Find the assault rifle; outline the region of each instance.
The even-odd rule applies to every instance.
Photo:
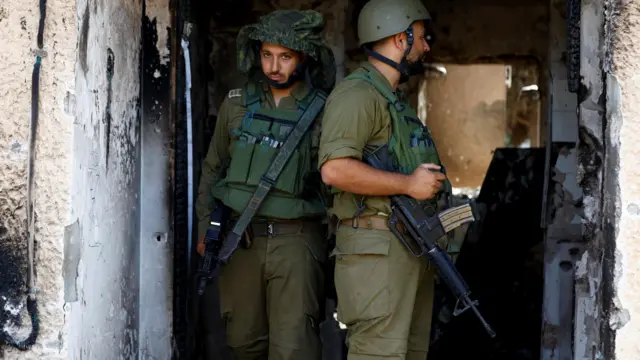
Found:
[[[219,274],[220,268],[223,263],[220,258],[220,252],[223,245],[223,233],[226,229],[229,220],[231,215],[231,209],[218,201],[216,206],[210,217],[210,222],[204,240],[205,249],[203,257],[195,274],[195,286],[197,290],[196,298],[194,299],[195,307],[192,314],[193,318],[189,338],[195,341],[195,325],[201,318],[199,314],[201,298],[209,284],[211,293],[206,298],[206,303],[203,305],[210,309],[211,314],[208,318],[209,324],[215,330],[213,334],[214,339],[213,343],[208,344],[208,352],[213,352],[214,354],[209,355],[221,360],[225,360],[232,359],[232,355],[226,345],[226,340],[225,329],[221,315],[219,293]]]
[[[491,338],[496,336],[495,332],[482,316],[477,307],[478,302],[470,299],[470,289],[458,271],[447,253],[442,250],[436,242],[448,232],[463,224],[475,221],[473,210],[470,204],[466,204],[450,208],[433,216],[428,216],[420,202],[408,196],[402,195],[390,196],[392,212],[389,218],[388,223],[390,229],[416,257],[427,255],[431,264],[433,264],[441,278],[457,299],[453,316],[457,316],[471,308]],[[376,151],[364,156],[364,162],[377,169],[396,173],[386,147],[382,147]],[[410,238],[405,237],[407,232]],[[463,308],[459,307],[462,302]],[[406,231],[401,231],[402,227]]]
[[[230,209],[223,204],[218,203],[210,216],[210,222],[204,240],[205,249],[203,258],[196,274],[198,288],[198,295],[203,295],[207,284],[216,275],[220,265],[219,254],[223,244],[222,237],[223,232],[227,224],[226,223],[230,216]]]

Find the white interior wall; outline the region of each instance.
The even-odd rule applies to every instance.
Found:
[[[603,60],[606,88],[606,116],[602,141],[605,145],[604,154],[604,189],[602,201],[602,227],[605,238],[605,279],[612,290],[606,314],[609,328],[615,333],[610,335],[612,354],[611,358],[621,360],[638,358],[640,351],[640,255],[640,76],[640,49],[637,45],[640,41],[640,2],[607,1],[598,3],[605,11],[605,30],[604,34],[606,54]]]

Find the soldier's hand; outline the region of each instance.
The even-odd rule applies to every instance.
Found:
[[[442,183],[447,177],[439,171],[441,167],[432,163],[427,164],[421,164],[410,176],[410,181],[407,193],[408,195],[417,200],[424,200],[433,198],[438,192],[441,189]]]
[[[199,239],[198,240],[197,247],[197,251],[200,255],[200,256],[204,257],[205,250],[204,237],[204,236]]]

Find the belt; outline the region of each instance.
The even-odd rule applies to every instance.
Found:
[[[320,229],[320,223],[316,221],[300,220],[277,220],[279,221],[259,222],[252,222],[250,225],[253,236],[268,236],[285,235],[296,234],[305,229],[311,229],[315,228]]]
[[[383,230],[390,231],[388,224],[388,217],[384,216],[373,215],[371,216],[363,216],[361,217],[344,219],[340,221],[340,224],[344,226],[350,226],[354,228],[372,229],[379,230]],[[398,224],[399,229],[402,233],[405,230],[403,224]]]

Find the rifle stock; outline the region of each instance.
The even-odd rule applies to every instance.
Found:
[[[434,265],[440,277],[451,291],[457,300],[453,316],[458,316],[470,308],[491,338],[495,338],[496,334],[477,308],[478,302],[471,299],[469,287],[456,268],[448,254],[441,249],[436,242],[448,232],[458,226],[475,220],[471,206],[467,204],[452,208],[435,215],[429,216],[418,201],[406,195],[390,196],[392,212],[388,222],[389,228],[402,242],[415,257],[426,255],[429,259],[430,263]],[[362,159],[369,165],[380,170],[395,172],[389,157],[385,158],[386,150],[369,154]],[[462,309],[458,306],[462,304]]]

